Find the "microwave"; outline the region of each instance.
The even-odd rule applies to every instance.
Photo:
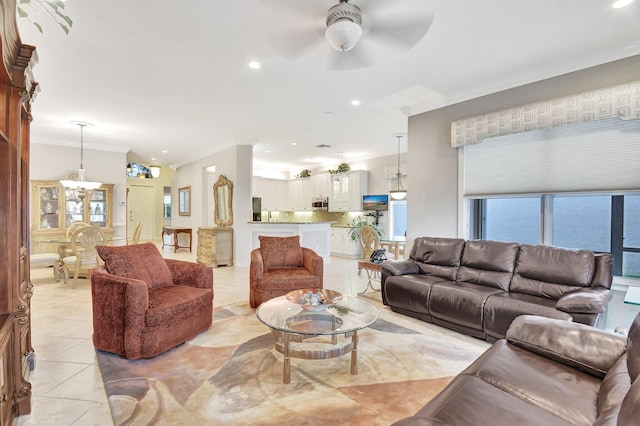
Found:
[[[312,198],[312,210],[315,211],[328,211],[328,197],[324,196],[317,196]]]

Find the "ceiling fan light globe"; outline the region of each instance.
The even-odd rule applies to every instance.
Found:
[[[325,36],[329,43],[335,50],[342,51],[347,51],[352,49],[358,42],[362,35],[362,28],[356,23],[347,19],[342,19],[330,25],[325,32]]]

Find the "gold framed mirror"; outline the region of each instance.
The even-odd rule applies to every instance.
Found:
[[[214,213],[214,220],[216,225],[221,226],[229,226],[233,225],[232,197],[233,191],[233,183],[223,175],[220,175],[213,187],[214,199],[215,204]]]
[[[186,186],[184,187],[179,187],[179,198],[178,196],[179,204],[179,216],[191,216],[191,198],[190,194],[191,190],[191,186]]]

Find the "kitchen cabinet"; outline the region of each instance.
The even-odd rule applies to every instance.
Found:
[[[312,196],[328,196],[332,195],[332,175],[327,172],[325,173],[320,173],[312,175]]]
[[[329,211],[337,212],[362,211],[362,196],[367,193],[368,185],[368,171],[352,171],[350,172],[333,174],[331,178],[332,192],[329,203]]]
[[[333,226],[331,229],[331,255],[332,255],[354,259],[358,259],[362,258],[362,251],[358,241],[352,241],[349,233],[351,229],[350,227],[343,227]]]
[[[45,240],[66,240],[66,230],[72,223],[83,222],[104,228],[109,236],[113,233],[112,227],[113,197],[113,184],[104,184],[94,192],[93,197],[82,199],[73,196],[72,192],[65,189],[59,181],[40,181],[32,180],[31,184],[32,188],[32,204],[31,220],[32,254],[46,252],[50,252],[51,248]]]
[[[292,211],[312,211],[312,198],[313,184],[311,178],[301,178],[288,181],[288,191],[287,204],[288,208],[285,210]]]
[[[252,179],[252,197],[262,197],[262,178],[258,176],[253,176]]]
[[[287,210],[287,204],[288,181],[276,179],[265,179],[263,178],[261,183],[262,211],[283,211]]]

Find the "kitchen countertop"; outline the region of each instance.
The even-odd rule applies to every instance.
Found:
[[[332,224],[336,222],[330,221],[319,221],[319,222],[301,221],[297,222],[293,221],[283,221],[277,222],[273,221],[269,222],[261,221],[250,221],[247,223],[252,224],[258,224],[275,225],[279,225],[294,224],[298,225],[303,224],[311,224],[309,225],[318,224]]]

